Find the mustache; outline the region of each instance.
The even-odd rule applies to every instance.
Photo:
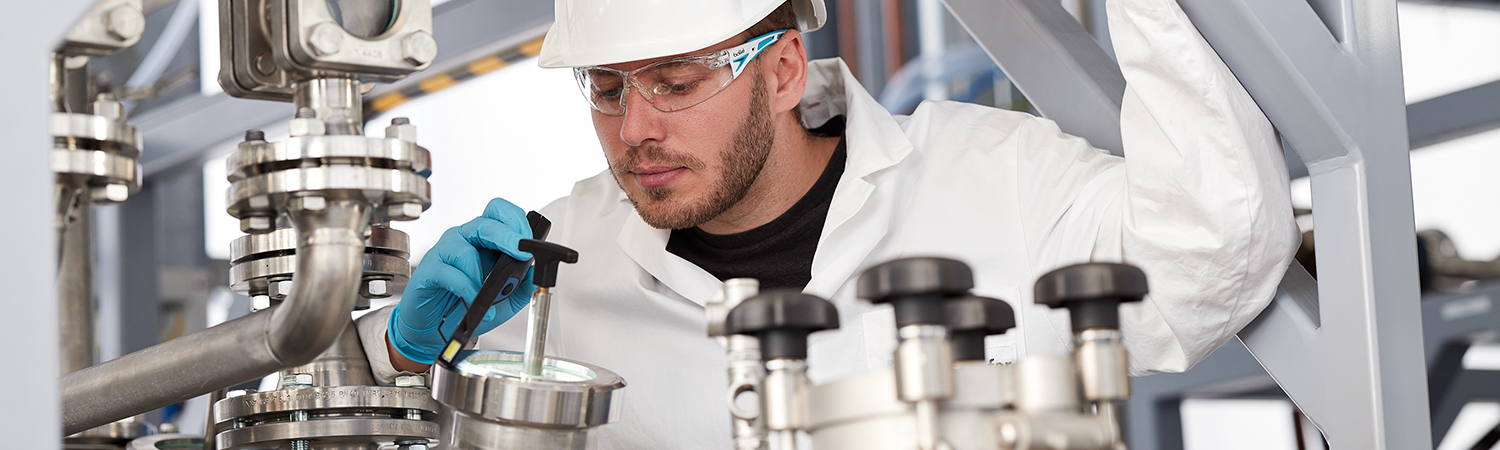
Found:
[[[703,161],[690,155],[680,154],[669,150],[663,146],[656,144],[649,144],[644,146],[631,146],[627,151],[624,157],[610,164],[612,172],[619,174],[628,173],[643,160],[648,160],[660,164],[682,166],[689,169],[698,169],[704,166]]]

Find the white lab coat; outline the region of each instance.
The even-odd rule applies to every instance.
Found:
[[[1017,314],[1018,329],[985,342],[989,358],[1005,362],[1027,353],[1064,353],[1072,341],[1066,313],[1032,304],[1032,282],[1043,273],[1074,262],[1123,260],[1144,269],[1152,292],[1144,303],[1122,307],[1122,321],[1133,374],[1186,370],[1232,336],[1268,304],[1297,244],[1283,155],[1268,120],[1171,0],[1112,1],[1109,11],[1113,41],[1128,85],[1121,114],[1126,160],[1091,147],[1085,140],[1062,133],[1052,121],[1020,113],[955,102],[925,102],[909,117],[891,116],[861,87],[840,59],[813,61],[803,104],[805,120],[812,126],[845,114],[848,157],[821,235],[806,292],[831,299],[840,311],[841,329],[811,336],[810,375],[815,384],[890,364],[895,342],[893,314],[853,297],[860,271],[880,262],[908,256],[945,256],[969,263],[975,275],[976,293],[1010,301]],[[721,286],[716,277],[664,250],[670,233],[644,224],[608,172],[577,183],[571,194],[542,210],[555,224],[549,239],[580,251],[578,264],[562,266],[553,302],[548,354],[589,362],[621,374],[627,382],[622,421],[598,430],[604,449],[730,449],[724,350],[705,336],[703,306]],[[384,350],[387,309],[358,321],[361,335],[378,376],[387,382],[393,374]],[[479,348],[521,349],[526,320],[522,316],[480,339]]]

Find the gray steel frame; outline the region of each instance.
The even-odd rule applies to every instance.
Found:
[[[1439,443],[1452,425],[1460,409],[1467,403],[1477,400],[1500,400],[1500,372],[1462,369],[1463,354],[1476,341],[1492,340],[1500,334],[1500,282],[1489,282],[1467,293],[1431,294],[1421,301],[1421,312],[1429,385],[1427,391],[1432,401],[1432,445]],[[1266,393],[1280,396],[1280,391],[1267,373],[1242,344],[1230,341],[1189,372],[1178,374],[1162,374],[1133,379],[1132,398],[1128,406],[1127,438],[1132,449],[1174,450],[1183,448],[1181,423],[1178,408],[1184,398],[1238,397]]]
[[[48,63],[51,52],[74,22],[93,4],[88,0],[56,0],[44,2],[13,2],[6,5],[6,14],[0,15],[0,42],[6,42],[0,55],[14,64],[11,69],[0,71],[0,85],[6,88],[4,107],[0,109],[0,133],[8,139],[7,164],[11,168],[5,177],[0,177],[6,220],[0,222],[0,233],[11,238],[8,243],[8,257],[0,259],[0,280],[15,289],[0,304],[8,319],[0,329],[0,342],[6,343],[7,358],[17,366],[0,374],[0,398],[5,399],[6,408],[0,408],[0,434],[26,437],[24,447],[53,450],[59,447],[61,409],[58,399],[58,320],[53,281],[56,275],[56,251],[51,202],[38,199],[51,199],[54,182],[47,151],[53,144],[47,125],[49,106]]]
[[[1394,0],[1180,0],[1181,6],[1309,168],[1317,212],[1314,218],[1319,236],[1320,280],[1316,281],[1294,264],[1270,308],[1240,334],[1241,340],[1336,449],[1424,449],[1431,448],[1425,373],[1422,357],[1407,138]],[[1075,22],[1058,20],[1062,10],[1056,2],[1037,0],[944,0],[947,5],[1044,114],[1101,147],[1118,141],[1118,94],[1114,83],[1119,69],[1100,60],[1102,52]],[[1022,76],[1014,71],[1034,71],[1045,76]],[[1006,35],[1001,30],[1027,30]]]

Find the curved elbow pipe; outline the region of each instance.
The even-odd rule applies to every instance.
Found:
[[[337,201],[329,199],[323,209],[288,212],[298,235],[296,256],[298,270],[294,275],[293,291],[281,305],[147,348],[61,378],[65,436],[268,375],[283,368],[309,363],[331,346],[349,323],[363,270],[363,235],[372,208],[364,201]]]

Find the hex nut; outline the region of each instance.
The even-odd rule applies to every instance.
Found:
[[[130,189],[128,185],[117,183],[110,183],[102,186],[94,186],[90,188],[91,199],[96,203],[118,203],[126,201],[130,194]]]
[[[386,298],[392,295],[390,287],[392,281],[383,279],[373,279],[362,282],[361,291],[361,295],[366,298]]]
[[[426,388],[426,383],[425,378],[422,374],[408,373],[399,374],[395,378],[395,385],[398,387],[407,387]]]
[[[256,295],[251,297],[252,303],[251,308],[252,312],[267,309],[271,306],[271,298],[267,295]]]
[[[311,387],[313,386],[313,378],[312,374],[306,373],[294,373],[285,375],[282,378],[280,389],[291,389]]]
[[[314,211],[320,211],[326,208],[327,203],[324,197],[316,195],[308,195],[294,198],[292,206],[295,209]]]
[[[93,103],[93,114],[122,122],[125,118],[125,109],[123,104],[113,99],[112,96],[101,94],[99,99]]]
[[[417,143],[417,131],[416,127],[408,122],[404,123],[394,123],[385,129],[385,137],[389,139],[398,139],[413,144]]]
[[[257,216],[245,217],[240,219],[240,227],[243,233],[266,233],[274,230],[274,221],[271,217]]]
[[[324,122],[316,118],[293,118],[289,124],[289,132],[290,136],[295,137],[323,135],[326,129]]]
[[[268,283],[269,298],[276,300],[283,300],[290,295],[293,289],[293,280],[273,280]]]
[[[340,25],[330,22],[325,22],[313,27],[307,41],[313,51],[320,56],[325,56],[334,54],[340,51],[343,37],[345,33]]]
[[[423,211],[423,207],[421,203],[412,202],[387,204],[387,214],[391,221],[408,221],[418,219]]]
[[[145,26],[143,12],[129,5],[122,5],[112,9],[105,14],[104,19],[106,31],[113,37],[122,41],[138,38],[144,30]]]
[[[238,389],[234,390],[231,390],[226,393],[225,398],[233,398],[251,394],[257,393],[257,389]]]
[[[435,41],[431,35],[424,31],[416,31],[404,38],[401,45],[404,56],[408,62],[419,66],[429,63],[435,59],[437,52],[437,46]]]

